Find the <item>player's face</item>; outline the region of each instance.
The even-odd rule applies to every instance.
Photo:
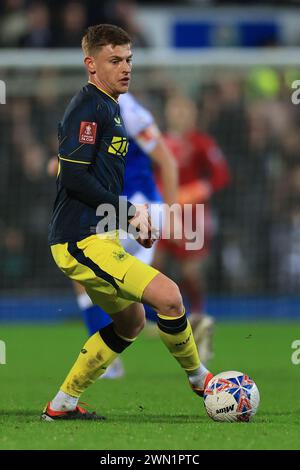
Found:
[[[180,133],[184,133],[189,131],[196,127],[196,123],[197,115],[197,111],[194,103],[187,99],[180,97],[172,97],[168,102],[166,106],[166,112],[167,124],[168,128],[175,131]]]
[[[132,62],[132,54],[130,44],[116,46],[110,45],[103,46],[95,55],[94,57],[86,57],[85,62],[89,72],[92,76],[92,80],[101,88],[115,98],[128,91],[131,76]]]

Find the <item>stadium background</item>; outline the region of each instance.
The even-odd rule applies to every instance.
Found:
[[[135,2],[127,0],[74,2],[5,0],[0,2],[0,79],[6,83],[6,104],[0,104],[1,154],[0,189],[0,321],[7,322],[29,321],[50,322],[79,318],[79,314],[69,282],[58,271],[51,258],[47,244],[47,229],[55,192],[55,182],[46,174],[47,160],[57,152],[57,124],[69,99],[86,81],[78,47],[83,29],[88,25],[100,22],[109,22],[123,26],[133,35],[135,48],[134,70],[131,90],[154,114],[161,127],[165,129],[164,104],[172,92],[180,90],[196,101],[199,111],[199,128],[213,135],[223,150],[232,171],[232,185],[213,200],[215,235],[207,276],[208,280],[207,311],[221,319],[300,319],[300,249],[300,108],[291,101],[293,80],[300,79],[299,53],[300,35],[298,29],[300,10],[298,1],[272,2],[247,2],[207,1]]]

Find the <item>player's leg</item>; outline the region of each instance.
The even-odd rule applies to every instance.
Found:
[[[214,319],[204,312],[205,273],[205,264],[207,257],[207,249],[193,252],[187,251],[183,245],[177,245],[166,240],[159,241],[158,248],[154,261],[154,266],[161,270],[166,263],[166,257],[169,256],[176,261],[178,268],[178,277],[181,279],[179,283],[182,292],[189,305],[191,312],[189,319],[202,363],[207,364],[208,360],[212,357],[212,340],[214,325]]]
[[[112,269],[116,276],[122,278],[134,260],[124,256],[125,251],[120,249],[118,243],[113,241],[101,240],[96,236],[92,236],[75,244],[67,243],[53,246],[52,251],[55,261],[63,272],[74,281],[79,281],[85,288],[93,303],[98,305],[111,314],[121,312],[128,311],[131,321],[126,318],[126,325],[122,326],[117,316],[116,325],[112,322],[90,337],[81,350],[75,363],[52,402],[47,405],[43,418],[49,420],[57,418],[72,419],[84,416],[84,418],[89,417],[88,413],[83,413],[77,404],[80,396],[86,388],[94,382],[106,369],[113,360],[127,347],[131,345],[134,339],[144,324],[144,312],[142,307],[130,300],[118,297],[118,286],[113,276],[108,272],[101,269],[98,263],[102,264],[109,263],[107,270]]]
[[[76,296],[77,302],[83,318],[86,327],[90,336],[111,322],[111,319],[109,315],[97,305],[94,305],[92,301],[88,295],[85,289],[82,285],[75,281],[72,282]]]
[[[153,188],[150,199],[146,195],[140,192],[137,192],[130,196],[130,201],[134,204],[148,204],[151,217],[152,225],[162,233],[162,229],[164,222],[165,215],[161,197],[157,190]],[[148,265],[154,265],[154,260],[157,250],[157,242],[150,248],[146,249],[142,246],[132,237],[125,233],[123,233],[124,237],[120,242],[126,251],[137,258],[144,263]],[[150,320],[151,324],[155,326],[157,316],[155,310],[147,304],[144,304],[146,319]]]
[[[165,276],[126,253],[117,240],[101,240],[96,236],[92,236],[79,242],[55,245],[52,250],[55,261],[63,272],[72,279],[81,282],[94,303],[99,305],[111,315],[125,311],[128,307],[134,321],[129,326],[124,322],[116,320],[116,325],[112,323],[90,337],[81,350],[79,356],[55,398],[47,406],[42,416],[45,419],[61,418],[66,419],[93,417],[79,408],[77,404],[80,396],[105,370],[118,354],[131,345],[136,335],[144,325],[143,311],[134,302],[146,301],[160,312],[159,321],[162,338],[171,352],[188,374],[191,384],[196,392],[201,393],[208,377],[208,372],[203,366],[199,366],[199,357],[189,325],[185,318],[181,297],[177,285]]]
[[[204,292],[204,283],[203,274],[200,270],[201,259],[197,257],[181,257],[178,263],[180,267],[180,274],[181,280],[180,284],[184,295],[186,295],[188,299],[190,307],[192,313],[195,313],[201,316],[203,314]]]
[[[99,306],[94,304],[83,286],[74,280],[72,283],[76,294],[77,302],[82,314],[83,320],[90,336],[91,336],[98,331],[112,322],[111,317]],[[100,377],[103,378],[114,379],[124,377],[125,372],[122,360],[118,356],[107,369],[105,373]]]
[[[194,336],[202,362],[206,364],[213,355],[212,348],[212,341],[214,326],[214,319],[205,313],[204,308],[204,303],[205,281],[204,277],[205,265],[205,258],[202,256],[185,257],[180,260],[180,267],[182,280],[182,284],[181,284],[183,292],[186,296],[190,306],[191,312],[189,319],[191,324]]]
[[[74,288],[77,295],[77,300],[83,315],[84,322],[90,335],[91,335],[98,331],[112,321],[110,317],[99,305],[93,303],[83,287],[78,282],[73,282]],[[150,265],[153,255],[154,247],[147,250],[140,245],[126,233],[122,231],[123,237],[121,241],[124,248],[132,255],[136,256],[144,262]],[[118,356],[101,376],[101,378],[115,379],[124,376],[125,372],[122,359]],[[134,198],[134,202],[139,203],[149,202],[142,194],[138,193]]]
[[[83,317],[84,322],[89,333],[89,335],[92,335],[108,324],[112,321],[109,315],[98,305],[94,305],[83,287],[77,282],[73,282],[74,289],[76,293],[77,301]],[[127,233],[127,238],[122,239],[121,242],[125,250],[129,253],[135,256],[146,264],[150,264],[152,260],[155,246],[149,249],[146,249],[137,243],[133,238],[129,238]],[[117,357],[106,370],[104,374],[101,375],[101,378],[110,379],[116,379],[124,376],[125,372],[124,366],[121,358]],[[148,311],[152,310],[149,306],[145,306]],[[152,313],[156,316],[155,312]]]
[[[43,413],[42,418],[48,421],[56,419],[103,419],[103,417],[98,417],[83,410],[78,405],[79,399],[83,392],[101,376],[116,357],[132,344],[144,326],[145,322],[145,318],[143,306],[137,303],[132,303],[122,311],[114,313],[112,322],[90,337],[82,348],[78,357],[53,400],[49,403]]]
[[[151,264],[154,268],[161,272],[165,272],[165,268],[167,261],[167,252],[162,245],[163,240],[161,240],[154,245],[155,249],[153,257]],[[150,305],[144,304],[146,318],[148,322],[147,325],[147,332],[152,336],[157,335],[157,330],[155,325],[157,321],[157,312]],[[149,250],[144,250],[147,251]]]
[[[137,303],[133,303],[123,310],[112,315],[112,322],[90,337],[83,347],[76,362],[63,383],[61,390],[74,397],[79,397],[106,369],[111,362],[128,347],[132,344],[144,326],[145,318],[143,307]]]
[[[158,313],[158,318],[157,322],[161,339],[175,359],[179,362],[180,366],[185,370],[188,376],[190,384],[195,392],[202,396],[205,387],[212,376],[200,361],[198,351],[194,339],[191,327],[186,315],[182,300],[181,294],[177,285],[162,273],[158,273],[146,287],[143,293],[142,301],[152,306]]]
[[[76,296],[77,302],[83,318],[84,322],[89,333],[90,336],[108,324],[112,321],[109,315],[98,305],[93,304],[93,303],[83,286],[77,282],[73,281],[73,285]],[[129,247],[128,252],[136,257],[146,264],[150,264],[152,259],[153,254],[148,252],[152,252],[152,248],[147,250],[140,245],[134,240],[132,240],[133,246],[139,248],[136,250],[131,248],[130,244],[124,244]]]
[[[120,335],[125,338],[129,337],[130,338],[133,333],[135,338],[139,332],[145,324],[145,312],[142,304],[135,303],[130,306],[126,309],[121,312],[114,313],[110,320],[113,322],[116,333]],[[125,371],[122,359],[118,356],[109,366],[101,377],[107,379],[117,379],[122,377],[125,375]],[[135,335],[134,332],[137,326],[138,330]]]
[[[111,322],[111,319],[107,313],[97,305],[94,305],[83,287],[77,282],[73,282],[74,289],[76,294],[78,305],[82,313],[83,319],[89,333],[91,335]],[[121,231],[120,241],[126,252],[127,252],[136,257],[146,264],[151,264],[154,255],[155,245],[149,249],[146,249],[136,242],[134,238],[129,236],[128,232]],[[156,201],[152,202],[141,192],[135,192],[130,199],[133,204],[142,204],[146,203],[150,205],[154,204],[155,211],[151,211],[154,225],[157,227],[161,226],[162,212],[159,205],[160,199]],[[117,360],[116,372],[111,367],[104,377],[112,378],[119,377],[121,373],[122,368],[120,364],[120,359]],[[145,307],[150,310],[150,307]]]

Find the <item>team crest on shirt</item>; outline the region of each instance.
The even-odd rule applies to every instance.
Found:
[[[96,138],[97,127],[97,123],[95,122],[89,122],[81,121],[80,126],[79,138],[79,142],[85,144],[95,144]]]
[[[121,251],[117,252],[115,251],[112,253],[114,258],[118,261],[123,261],[128,257],[128,253]]]

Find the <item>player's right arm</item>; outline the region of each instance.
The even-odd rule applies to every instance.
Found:
[[[75,165],[71,162],[59,155],[61,181],[64,187],[71,195],[87,205],[96,209],[101,204],[112,204],[118,212],[119,204],[119,197],[104,188],[101,184],[88,170],[87,163],[79,162]]]
[[[145,204],[141,204],[139,205],[135,205],[135,215],[131,218],[129,218],[129,224],[136,229],[145,236],[150,230],[149,226],[151,222],[149,221],[148,206]],[[59,166],[58,159],[56,156],[52,156],[47,165],[47,171],[50,176],[56,176],[59,172]],[[146,248],[150,248],[153,244],[155,240],[153,239],[148,239],[143,237],[136,240]]]

